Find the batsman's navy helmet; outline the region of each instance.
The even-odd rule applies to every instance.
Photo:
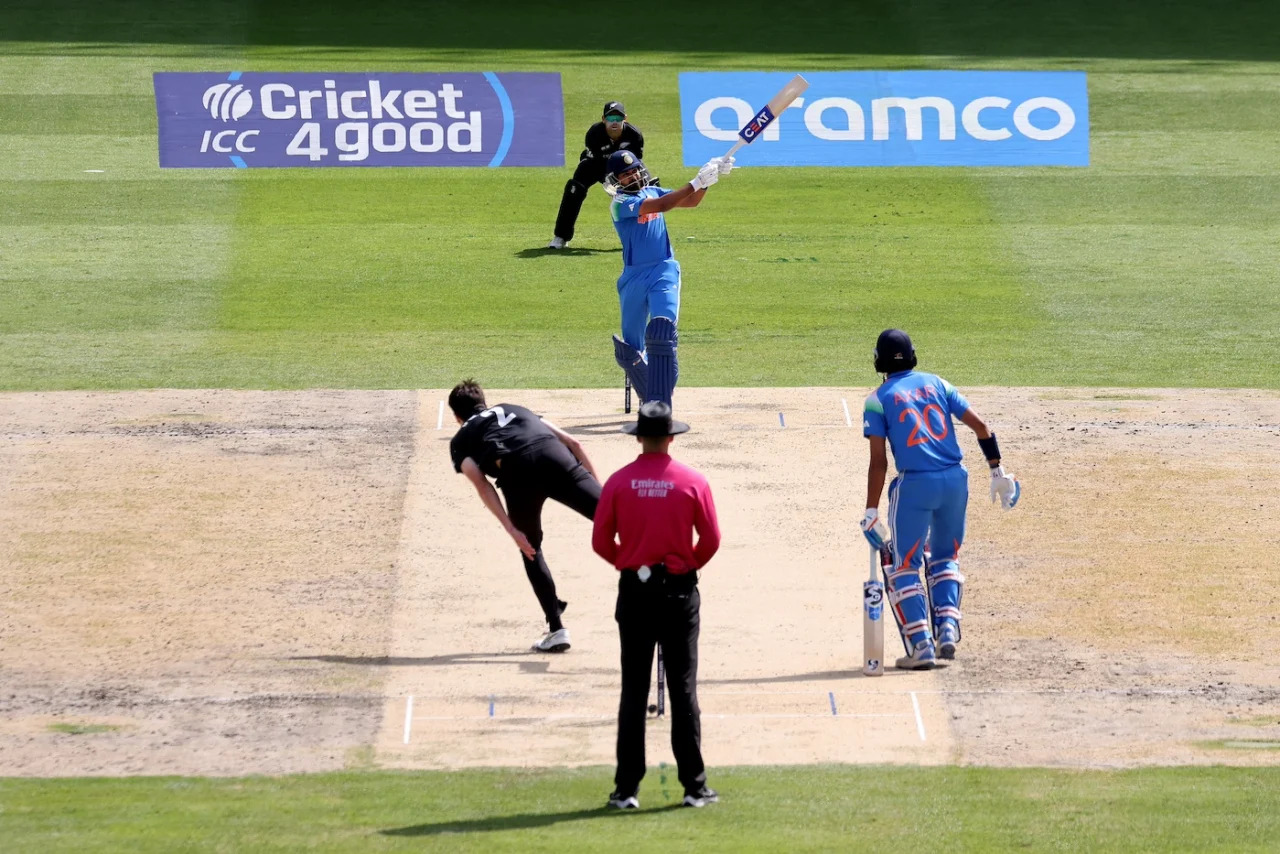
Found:
[[[904,331],[897,329],[889,329],[882,332],[878,338],[873,353],[875,371],[879,373],[887,374],[914,369],[917,363],[915,351],[910,338]]]
[[[611,195],[616,193],[635,194],[652,183],[652,178],[642,160],[631,151],[621,150],[610,155],[607,161],[604,187]],[[634,170],[638,170],[636,178],[623,183],[621,176]]]

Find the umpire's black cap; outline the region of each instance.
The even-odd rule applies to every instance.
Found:
[[[662,437],[684,433],[690,429],[688,424],[673,419],[671,406],[661,401],[650,401],[640,406],[637,423],[622,426],[623,432],[641,437]]]
[[[624,119],[627,115],[623,104],[617,101],[609,101],[604,106],[602,114],[602,118],[606,118],[611,115],[621,115]]]

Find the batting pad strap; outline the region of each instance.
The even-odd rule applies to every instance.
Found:
[[[890,591],[889,597],[891,604],[896,606],[905,600],[915,597],[919,597],[922,601],[924,597],[924,587],[918,580],[913,584],[908,586],[900,590],[894,590]]]
[[[942,606],[935,609],[935,619],[950,618],[960,621],[962,617],[959,607],[950,606]]]
[[[905,583],[911,583],[920,588],[920,577],[918,571],[914,569],[908,568],[891,571],[886,577],[886,583],[890,590],[893,590],[897,585]]]
[[[921,620],[903,624],[901,631],[906,638],[921,632],[927,632],[930,628],[929,624],[927,620]]]
[[[929,574],[929,583],[931,588],[940,582],[947,581],[953,581],[961,585],[965,580],[964,576],[956,569],[948,569]]]

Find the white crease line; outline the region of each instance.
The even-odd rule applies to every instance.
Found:
[[[426,721],[532,721],[577,720],[616,720],[616,714],[593,714],[567,713],[542,715],[522,714],[499,715],[492,718],[486,715],[418,715],[415,720]],[[819,713],[729,713],[717,714],[702,712],[701,718],[724,719],[772,719],[817,718],[838,720],[845,718],[911,718],[910,714],[900,713],[841,714],[833,717],[829,712]]]
[[[852,428],[852,423],[851,414],[846,399],[841,398],[841,401],[847,426]]]
[[[926,740],[926,733],[916,692],[912,691],[910,694],[914,711],[919,737],[922,742]]]
[[[405,714],[405,718],[403,738],[403,742],[407,745],[410,740],[411,729],[413,718],[413,707],[414,699],[413,695],[409,695],[407,699]]]
[[[438,418],[436,430],[441,430],[443,426],[444,415],[445,401],[440,401],[439,403]]]

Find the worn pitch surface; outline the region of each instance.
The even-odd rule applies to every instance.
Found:
[[[546,550],[568,610],[575,649],[559,657],[529,653],[541,619],[513,547],[447,459],[452,420],[439,409],[444,392],[296,392],[174,391],[0,395],[0,673],[0,774],[271,773],[341,767],[610,764],[618,674],[613,572],[589,552],[587,521],[554,504],[545,512]],[[1278,762],[1277,751],[1246,748],[1280,735],[1280,673],[1270,662],[1280,604],[1265,557],[1280,530],[1280,395],[1247,390],[965,389],[973,405],[997,429],[1008,465],[1025,483],[1022,505],[1006,514],[987,504],[984,466],[975,466],[966,548],[965,638],[956,664],[931,673],[862,678],[860,594],[867,554],[858,530],[867,462],[859,421],[863,391],[832,389],[681,389],[676,403],[694,431],[677,439],[674,452],[712,479],[726,543],[702,578],[701,694],[705,750],[712,765],[819,761],[1079,765]],[[619,434],[621,390],[490,392],[490,402],[524,403],[579,436],[603,474],[633,457],[635,441]],[[670,761],[666,722],[653,724],[650,763]]]

